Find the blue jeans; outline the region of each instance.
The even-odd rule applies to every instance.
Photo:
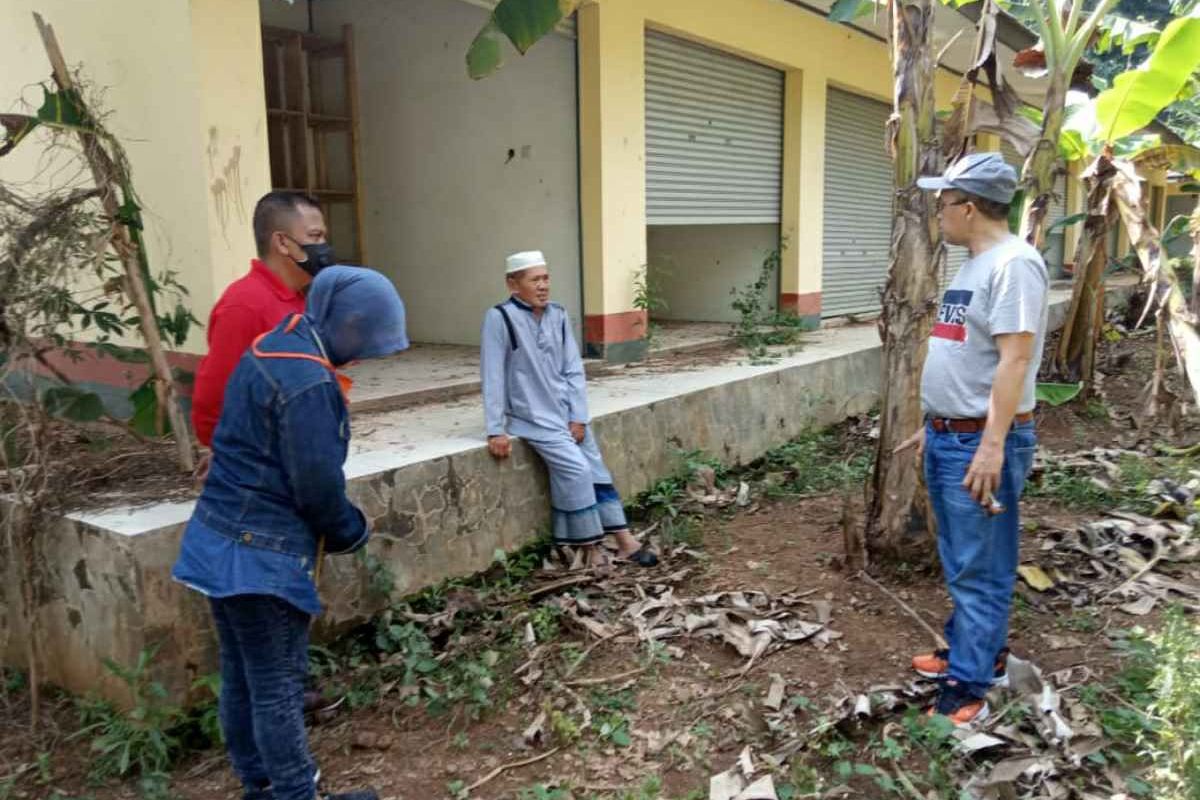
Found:
[[[994,497],[1006,508],[1003,513],[990,517],[962,484],[981,439],[981,433],[936,432],[927,424],[924,471],[938,530],[938,551],[954,609],[945,626],[945,637],[950,647],[949,677],[961,683],[974,695],[982,698],[991,686],[996,658],[1007,641],[1010,608],[1018,563],[1020,530],[1018,504],[1027,477],[1032,467],[1037,440],[1033,422],[1015,425],[1006,438],[1000,486]]]
[[[209,599],[219,639],[222,686],[219,702],[219,715],[233,769],[243,783],[246,800],[314,800],[316,767],[308,748],[303,713],[303,696],[307,672],[310,616],[284,600],[271,595],[239,595]]]

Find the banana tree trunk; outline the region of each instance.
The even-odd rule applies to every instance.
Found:
[[[1055,372],[1061,379],[1071,382],[1083,381],[1086,387],[1090,387],[1094,376],[1095,348],[1103,317],[1104,299],[1104,273],[1107,262],[1107,234],[1109,227],[1111,179],[1114,170],[1109,159],[1102,155],[1083,175],[1088,190],[1086,218],[1074,261],[1079,266],[1073,283],[1071,301],[1054,359]]]
[[[1191,311],[1193,315],[1200,317],[1200,198],[1198,198],[1196,206],[1191,216],[1189,224],[1189,230],[1192,240],[1191,260],[1193,265]]]
[[[895,448],[921,426],[920,383],[928,339],[937,306],[938,276],[945,257],[929,196],[915,185],[917,176],[940,172],[940,154],[934,127],[933,10],[932,0],[899,0],[891,5],[891,42],[894,83],[894,107],[888,130],[896,187],[889,272],[883,296],[880,330],[883,368],[880,429],[864,548],[847,554],[849,568],[864,566],[868,552],[873,561],[902,560],[911,563],[930,562],[934,549],[927,544],[934,525],[920,470],[911,451],[894,455]]]
[[[1148,218],[1146,204],[1142,200],[1140,183],[1134,165],[1127,161],[1114,160],[1112,183],[1112,199],[1116,206],[1151,289],[1147,312],[1153,310],[1161,321],[1164,317],[1178,363],[1193,393],[1193,402],[1200,407],[1200,334],[1197,315],[1192,311],[1179,283],[1177,275],[1162,251],[1160,235]]]
[[[1042,130],[1038,140],[1027,156],[1022,175],[1022,182],[1025,192],[1022,208],[1020,235],[1040,250],[1043,243],[1046,216],[1054,186],[1054,180],[1059,158],[1058,141],[1061,136],[1065,113],[1065,105],[1070,75],[1052,73],[1045,100]]]

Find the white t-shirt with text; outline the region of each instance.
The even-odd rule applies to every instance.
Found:
[[[1025,378],[1017,413],[1028,413],[1034,409],[1036,377],[1044,346],[1047,323],[1049,278],[1043,259],[1034,247],[1012,234],[1006,240],[965,262],[944,294],[932,333],[922,377],[922,404],[925,416],[955,419],[983,419],[987,416],[994,375],[1000,356],[994,337],[1004,334],[1031,333],[1035,335],[1034,354]]]

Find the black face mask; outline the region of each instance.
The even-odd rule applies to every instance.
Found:
[[[296,262],[299,266],[311,275],[315,277],[320,270],[337,263],[333,248],[329,243],[322,243],[304,244],[292,239],[304,252],[307,260]]]

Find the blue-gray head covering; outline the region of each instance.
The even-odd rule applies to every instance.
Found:
[[[356,360],[390,355],[409,348],[404,305],[391,281],[383,275],[371,269],[343,266],[331,266],[320,271],[312,281],[307,295],[306,314],[316,327],[332,363],[337,367]]]
[[[998,152],[986,152],[966,155],[946,169],[944,175],[919,178],[917,182],[920,188],[928,190],[939,190],[952,189],[1004,204],[1011,203],[1017,187],[1017,174],[1014,168],[1006,163]]]

